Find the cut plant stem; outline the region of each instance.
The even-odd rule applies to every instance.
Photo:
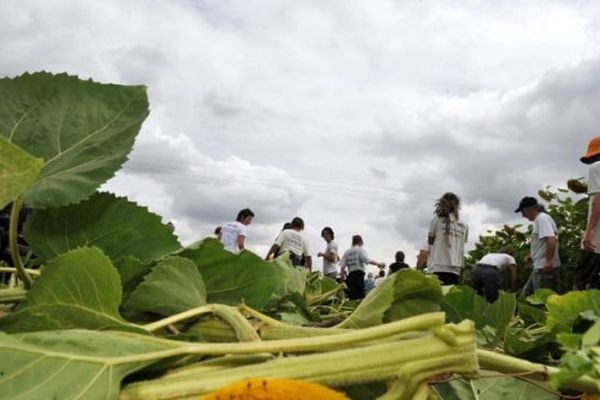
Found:
[[[549,381],[551,377],[559,372],[559,369],[557,368],[535,363],[487,350],[478,349],[477,354],[481,368],[510,374],[531,372],[533,374],[526,377],[545,382]],[[583,392],[592,393],[599,393],[598,383],[591,378],[584,376],[565,384],[564,388],[572,389]]]
[[[12,288],[0,289],[0,303],[11,303],[25,299],[27,292],[28,291],[21,287],[16,287]]]
[[[11,212],[9,226],[9,246],[14,266],[16,269],[18,277],[22,280],[26,289],[30,289],[33,281],[23,266],[18,247],[18,227],[19,217],[22,206],[22,197],[18,196],[13,202]]]
[[[18,272],[16,268],[10,267],[0,267],[0,273],[16,273]],[[36,269],[29,269],[25,268],[25,271],[30,275],[35,276],[39,276],[41,275],[41,271]]]
[[[239,380],[257,378],[283,378],[302,379],[335,387],[364,382],[388,380],[397,376],[413,377],[420,380],[445,372],[455,372],[471,375],[476,374],[478,370],[474,332],[474,324],[470,321],[464,321],[457,326],[449,325],[448,330],[453,334],[452,341],[432,333],[422,338],[368,345],[324,353],[282,358],[255,365],[228,369],[226,373],[219,371],[176,378],[162,378],[157,380],[132,384],[122,392],[122,399],[174,399],[192,395],[207,393]],[[413,393],[418,388],[418,382],[406,389]],[[357,335],[362,331],[358,331],[347,335]],[[335,335],[337,340],[345,334]],[[365,329],[371,331],[380,327]],[[331,338],[326,336],[323,340]]]
[[[186,311],[143,326],[143,328],[151,332],[164,328],[181,321],[207,314],[212,314],[224,320],[234,331],[238,340],[242,342],[256,341],[261,340],[252,326],[248,321],[236,308],[219,304],[209,304],[192,309]]]

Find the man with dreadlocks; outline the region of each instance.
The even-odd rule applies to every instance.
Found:
[[[458,284],[464,261],[464,247],[468,237],[468,227],[459,218],[460,199],[453,193],[445,193],[441,198],[436,201],[435,206],[434,216],[431,222],[428,237],[428,242],[430,246],[430,251],[428,263],[429,272],[435,274],[444,285]]]

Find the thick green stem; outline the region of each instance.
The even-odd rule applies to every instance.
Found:
[[[18,273],[17,269],[16,268],[8,267],[0,267],[0,273]],[[29,269],[25,268],[25,271],[30,275],[35,276],[39,276],[41,275],[41,271],[36,269]]]
[[[164,378],[153,381],[132,384],[122,392],[122,399],[172,399],[210,392],[228,384],[244,379],[263,378],[283,378],[302,379],[332,386],[340,386],[357,383],[386,380],[400,375],[407,376],[416,376],[420,379],[441,372],[460,372],[474,374],[478,368],[475,350],[474,325],[469,321],[464,322],[454,328],[455,338],[452,344],[437,335],[431,334],[422,338],[378,344],[372,344],[348,349],[294,357],[281,358],[256,365],[229,369],[226,374],[220,371],[176,378]],[[338,339],[347,334],[341,334],[334,337]],[[378,327],[365,330],[372,331]],[[360,331],[351,334],[357,335]]]
[[[549,381],[551,377],[559,372],[559,369],[541,364],[534,363],[494,352],[488,350],[478,349],[477,354],[481,368],[510,374],[513,373],[527,373],[531,371],[532,375],[528,375],[528,378],[545,382]],[[598,383],[590,377],[581,377],[564,385],[564,388],[572,389],[583,392],[592,393],[599,393]]]
[[[208,304],[175,315],[143,326],[148,331],[153,332],[172,324],[195,317],[206,314],[213,314],[227,322],[234,331],[238,340],[242,342],[259,341],[260,339],[258,335],[252,326],[248,321],[236,308],[219,304]]]
[[[9,245],[14,267],[16,268],[18,277],[23,281],[26,289],[30,289],[33,281],[23,266],[18,247],[18,227],[19,217],[22,205],[22,198],[19,196],[14,200],[11,211],[9,230]]]
[[[14,288],[0,289],[0,303],[11,303],[25,299],[27,292],[26,290],[20,287],[16,287]]]

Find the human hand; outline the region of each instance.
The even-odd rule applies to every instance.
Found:
[[[324,253],[320,252],[319,252],[317,256],[319,257],[323,257],[324,255]]]
[[[587,251],[594,251],[596,247],[593,243],[594,232],[587,230],[586,230],[582,241],[583,249]]]
[[[552,273],[553,267],[551,262],[546,261],[543,268],[543,273],[547,275],[553,274]]]

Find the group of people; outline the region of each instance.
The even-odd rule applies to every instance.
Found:
[[[426,243],[419,252],[416,268],[436,276],[445,286],[459,283],[464,263],[464,250],[468,237],[468,227],[460,218],[460,199],[455,193],[445,193],[435,202],[434,215],[430,224]],[[529,260],[533,265],[533,270],[522,290],[523,295],[528,295],[541,288],[555,288],[561,263],[559,255],[559,231],[556,223],[535,197],[528,196],[521,199],[515,211],[533,223]],[[364,243],[360,235],[353,235],[350,248],[340,257],[333,229],[325,226],[320,233],[326,244],[324,251],[318,253],[318,257],[323,259],[323,275],[346,282],[349,298],[360,299],[373,287],[385,277],[385,263],[371,259],[363,247]],[[600,288],[600,231],[597,227],[600,220],[600,135],[590,140],[586,151],[580,161],[589,165],[588,190],[590,202],[587,226],[583,235],[581,253],[576,272],[575,289]],[[471,274],[472,287],[490,302],[497,300],[501,281],[501,270],[508,268],[510,272],[510,286],[516,290],[517,262],[508,249],[498,249],[498,251],[486,255],[477,262]],[[266,260],[288,251],[293,266],[312,268],[310,244],[304,233],[304,221],[298,216],[284,226],[266,255]],[[245,248],[246,227],[252,222],[254,214],[249,208],[240,211],[235,222],[224,224],[216,235],[227,250],[236,252]],[[389,266],[388,275],[409,267],[404,261],[404,253],[399,250],[396,254],[396,261]],[[380,270],[378,278],[365,277],[367,264],[377,266]]]

